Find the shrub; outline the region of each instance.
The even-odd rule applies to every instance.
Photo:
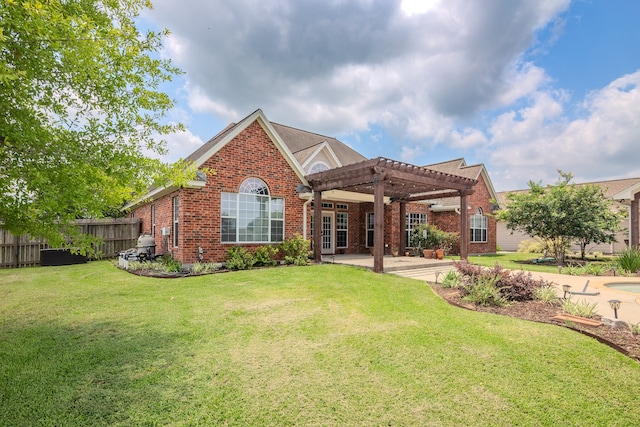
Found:
[[[497,263],[493,268],[485,268],[480,266],[467,263],[460,262],[455,264],[457,271],[463,275],[466,284],[470,284],[486,277],[497,277],[496,287],[508,301],[528,301],[534,299],[533,293],[537,288],[545,286],[552,286],[549,282],[542,279],[534,279],[530,272],[521,271],[515,272],[505,269]]]
[[[640,322],[635,324],[629,323],[628,322],[628,326],[630,330],[630,332],[634,335],[640,335]]]
[[[558,301],[556,293],[556,288],[553,286],[549,286],[545,285],[537,288],[533,291],[533,298],[536,300],[541,301],[549,305],[555,305]]]
[[[594,262],[585,264],[584,268],[584,272],[587,275],[599,276],[603,274],[602,273],[610,268],[609,265],[602,263],[592,263]]]
[[[588,301],[584,300],[580,302],[573,302],[570,297],[562,301],[562,308],[564,312],[573,315],[588,318],[592,318],[596,313],[597,303],[589,303]]]
[[[562,268],[562,273],[569,275],[575,276],[584,275],[585,271],[583,267],[579,265],[569,264]]]
[[[501,293],[497,286],[500,279],[498,276],[491,276],[487,275],[478,278],[475,282],[465,284],[464,287],[466,294],[462,299],[465,301],[471,302],[478,305],[489,306],[504,306],[508,304],[507,300]]]
[[[261,246],[256,249],[253,255],[256,266],[275,266],[277,262],[276,262],[275,258],[279,251],[279,248],[268,245],[264,245],[266,246]]]
[[[615,261],[619,269],[627,273],[633,274],[637,272],[640,268],[640,249],[636,248],[628,248],[620,253],[617,257]]]
[[[251,269],[255,263],[254,258],[250,251],[243,247],[235,246],[230,248],[227,252],[226,259],[227,257],[226,264],[227,268],[233,270],[244,270]]]
[[[191,272],[194,274],[207,274],[215,272],[217,268],[216,264],[212,263],[202,263],[198,262],[194,264],[193,264],[191,268]]]
[[[461,274],[457,272],[454,270],[450,270],[444,277],[442,284],[443,287],[448,288],[455,288],[461,286],[463,282]]]
[[[180,272],[182,269],[182,263],[171,256],[171,255],[166,254],[158,258],[158,262],[162,271],[169,272]]]
[[[528,239],[520,242],[518,248],[517,253],[526,253],[539,254],[544,253],[547,248],[547,246],[542,240],[538,239]]]
[[[280,248],[284,255],[284,259],[285,263],[291,265],[291,264],[300,266],[309,264],[309,257],[310,253],[309,248],[309,241],[304,239],[300,234],[296,234],[294,238],[287,239],[281,243]]]

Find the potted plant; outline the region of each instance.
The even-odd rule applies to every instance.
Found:
[[[442,241],[436,255],[438,259],[443,259],[445,255],[447,255],[452,248],[457,242],[459,238],[459,234],[456,232],[442,232],[443,236]]]
[[[412,246],[423,253],[424,258],[435,258],[436,249],[439,249],[443,242],[447,233],[444,232],[435,226],[426,224],[422,224],[412,230],[410,237],[410,241]]]

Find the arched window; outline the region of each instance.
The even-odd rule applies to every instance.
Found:
[[[470,219],[470,241],[473,242],[483,243],[487,242],[487,237],[488,223],[487,218],[488,217],[484,216],[482,208],[478,208],[476,214],[472,215]]]
[[[324,162],[318,161],[319,162],[315,162],[309,169],[308,173],[311,174],[321,172],[330,169],[328,165]]]
[[[231,243],[239,242],[254,243],[282,242],[284,235],[284,199],[270,196],[269,190],[265,182],[257,178],[248,178],[242,182],[239,188],[239,193],[221,193],[221,241]]]
[[[242,182],[239,188],[239,193],[255,194],[264,195],[269,195],[269,191],[267,186],[265,182],[260,179],[256,178],[248,178]]]

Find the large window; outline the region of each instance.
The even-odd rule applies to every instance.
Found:
[[[336,215],[336,246],[339,248],[346,248],[348,245],[348,213],[337,212]]]
[[[281,242],[284,237],[284,199],[271,197],[267,186],[262,180],[255,178],[249,178],[242,183],[239,189],[239,193],[221,193],[221,242],[237,242],[258,243]]]
[[[406,213],[406,246],[411,248],[411,243],[410,238],[412,230],[418,227],[419,225],[427,223],[427,213]]]
[[[478,208],[477,213],[470,218],[470,241],[482,243],[487,242],[487,232],[488,226],[487,217],[483,215],[483,212],[481,208]]]
[[[178,247],[179,228],[179,199],[177,196],[173,198],[173,245],[174,247]]]

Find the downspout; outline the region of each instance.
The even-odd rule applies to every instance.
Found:
[[[308,207],[313,200],[313,192],[309,193],[309,197],[307,201],[304,202],[303,207],[303,237],[306,241],[307,239],[307,213]]]

